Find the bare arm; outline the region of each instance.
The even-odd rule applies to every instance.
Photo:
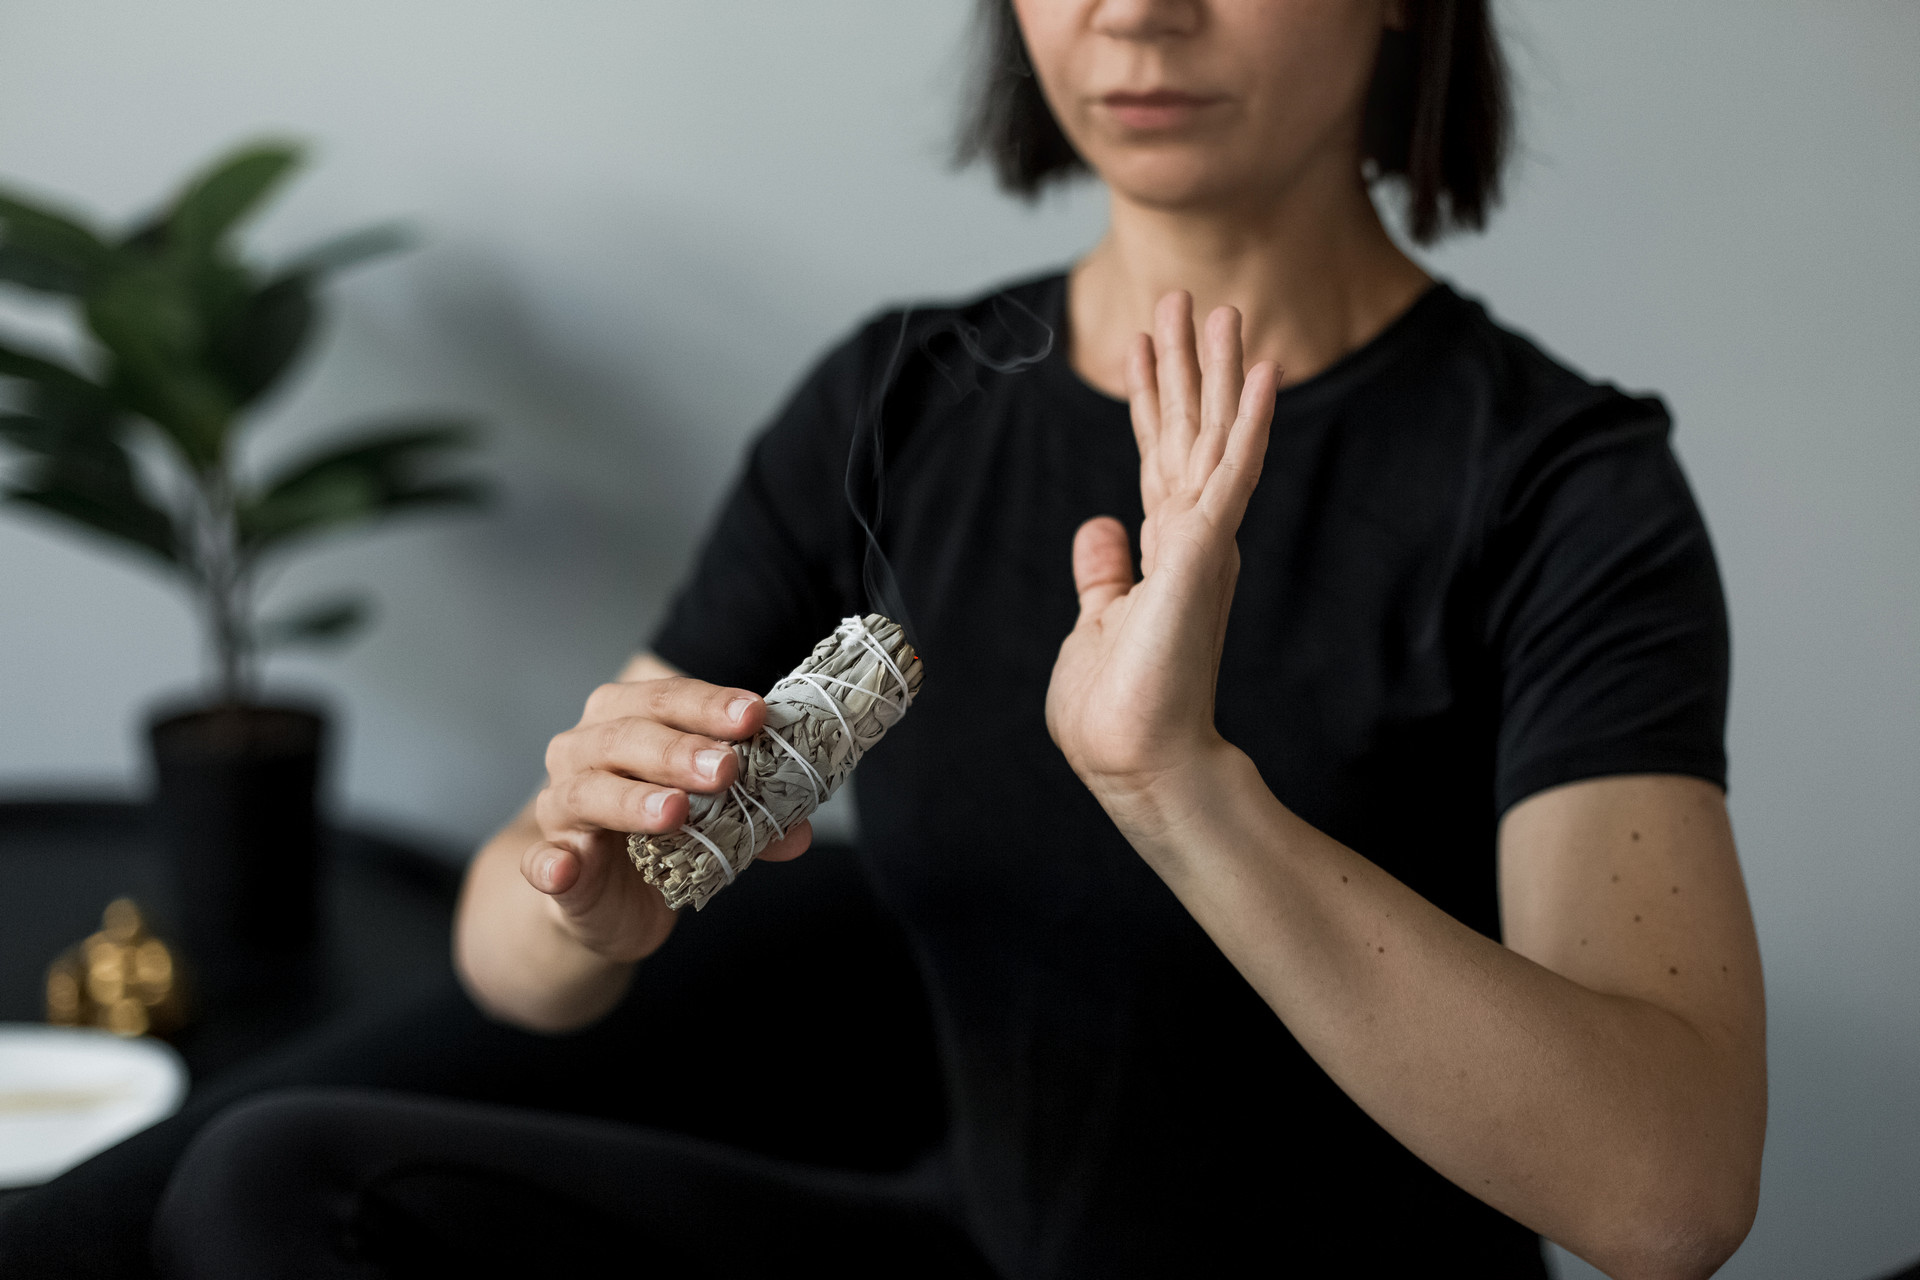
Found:
[[[455,971],[478,1004],[502,1020],[536,1031],[562,1031],[590,1024],[612,1008],[626,990],[638,962],[658,948],[671,932],[676,916],[625,855],[628,832],[670,832],[687,818],[687,793],[725,789],[738,767],[727,743],[758,731],[765,709],[757,695],[689,680],[652,654],[632,658],[616,682],[595,692],[579,725],[554,739],[547,752],[548,783],[515,819],[479,851],[469,869],[456,913],[454,952]],[[760,856],[776,860],[798,856],[810,842],[810,829],[803,823]]]
[[[1230,959],[1332,1078],[1380,1124],[1451,1181],[1618,1277],[1707,1276],[1733,1252],[1753,1221],[1765,1120],[1764,1030],[1758,954],[1721,796],[1711,784],[1673,776],[1607,778],[1543,792],[1513,809],[1502,827],[1501,853],[1506,947],[1459,923],[1363,857],[1303,823],[1273,797],[1243,754],[1225,746],[1193,779],[1161,778],[1153,794],[1119,801],[1123,829]]]
[[[1763,1008],[1757,950],[1721,794],[1707,782],[1666,776],[1600,779],[1555,789],[1518,804],[1502,823],[1500,883],[1507,947],[1460,924],[1363,857],[1302,822],[1271,794],[1250,760],[1214,731],[1213,690],[1238,561],[1233,539],[1263,458],[1273,383],[1259,366],[1241,380],[1237,316],[1224,309],[1210,318],[1204,379],[1183,299],[1162,303],[1155,344],[1140,339],[1129,368],[1143,459],[1143,579],[1134,583],[1124,531],[1114,521],[1089,521],[1073,548],[1082,618],[1063,646],[1048,697],[1048,723],[1067,758],[1126,836],[1327,1073],[1386,1129],[1456,1184],[1620,1277],[1708,1276],[1740,1243],[1754,1215],[1765,1113]]]

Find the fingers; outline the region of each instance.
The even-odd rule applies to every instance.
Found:
[[[1177,291],[1164,296],[1155,309],[1155,337],[1149,344],[1134,343],[1127,358],[1128,390],[1137,439],[1141,442],[1144,498],[1150,512],[1159,497],[1175,489],[1192,495],[1200,492],[1224,453],[1244,392],[1242,318],[1237,309],[1222,305],[1208,316],[1203,337],[1196,343],[1190,295]]]
[[[1187,481],[1196,490],[1203,486],[1222,455],[1231,425],[1235,420],[1243,388],[1242,322],[1240,312],[1231,306],[1221,306],[1209,315],[1204,332],[1200,416],[1201,427],[1187,468]]]
[[[539,892],[552,896],[566,893],[579,882],[583,863],[575,850],[550,842],[541,842],[530,846],[521,857],[521,872],[528,883]]]
[[[584,769],[559,778],[536,797],[534,814],[543,832],[552,834],[591,828],[623,833],[661,834],[678,828],[687,818],[690,802],[683,791],[635,780],[601,769]]]
[[[1184,463],[1199,428],[1200,371],[1195,351],[1191,297],[1184,291],[1174,291],[1161,299],[1155,310],[1154,346],[1157,359],[1156,370],[1159,391],[1160,451],[1163,471],[1173,462]]]
[[[682,677],[605,685],[592,694],[580,725],[550,740],[546,762],[550,782],[536,801],[536,815],[544,831],[553,835],[590,826],[617,832],[659,833],[672,830],[686,819],[687,792],[714,793],[736,782],[740,767],[731,740],[750,736],[764,722],[765,704],[755,695]]]
[[[1157,454],[1161,427],[1160,416],[1160,392],[1155,367],[1153,340],[1143,333],[1135,336],[1126,351],[1125,374],[1132,424],[1141,461],[1141,479],[1143,503],[1149,513],[1157,505],[1164,491],[1158,467]]]
[[[520,859],[520,872],[532,889],[553,899],[563,912],[573,915],[591,911],[607,900],[605,896],[612,883],[609,878],[636,874],[626,858],[616,851],[588,846],[584,851],[559,842],[542,841],[529,846]],[[802,821],[757,856],[760,861],[789,861],[802,855],[812,844],[811,824]]]
[[[672,677],[664,679],[603,685],[589,697],[583,723],[640,717],[686,733],[727,740],[741,740],[758,731],[764,721],[764,701],[747,690],[714,685],[687,677]]]
[[[1237,529],[1259,478],[1267,450],[1279,371],[1272,362],[1263,361],[1248,372],[1239,400],[1238,411],[1225,441],[1222,457],[1208,479],[1199,504],[1208,517],[1229,529]]]
[[[631,865],[624,856],[608,857],[608,850],[588,848],[584,851],[561,843],[541,842],[530,847],[521,858],[522,875],[535,890],[551,898],[564,913],[576,917],[605,902],[610,876],[631,873]]]
[[[738,765],[732,742],[681,731],[650,719],[631,717],[584,726],[557,737],[549,750],[549,777],[558,778],[582,769],[599,769],[658,786],[701,792],[720,791],[737,779]]]
[[[1110,517],[1098,517],[1084,523],[1075,534],[1072,555],[1073,572],[1081,610],[1080,623],[1096,617],[1114,600],[1126,594],[1134,584],[1127,533],[1119,521]]]

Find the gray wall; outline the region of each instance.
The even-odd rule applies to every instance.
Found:
[[[320,358],[268,420],[261,450],[386,409],[468,409],[487,418],[507,500],[492,514],[347,541],[291,571],[287,590],[366,582],[386,606],[378,631],[342,658],[283,664],[278,683],[333,691],[347,729],[337,792],[346,811],[466,845],[504,817],[535,782],[541,746],[656,618],[741,444],[826,341],[884,301],[957,292],[1067,258],[1098,234],[1101,200],[1087,190],[1026,210],[941,167],[965,0],[917,3],[360,0],[5,0],[0,5],[0,173],[126,215],[223,143],[268,128],[316,140],[319,163],[257,236],[271,250],[361,221],[404,213],[432,232],[429,249],[347,282]],[[1666,394],[1679,420],[1678,442],[1719,544],[1734,614],[1733,805],[1765,949],[1772,1007],[1773,1116],[1761,1220],[1728,1276],[1864,1278],[1920,1251],[1920,675],[1917,664],[1920,455],[1911,387],[1920,339],[1920,5],[1831,0],[1531,2],[1506,7],[1525,90],[1525,145],[1509,206],[1491,236],[1432,254],[1433,264],[1590,373]],[[20,516],[0,513],[0,792],[139,785],[135,727],[144,707],[198,678],[197,637],[177,596],[133,567]]]

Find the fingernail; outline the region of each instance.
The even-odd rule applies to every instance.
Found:
[[[645,808],[650,817],[659,818],[663,816],[669,799],[676,793],[669,791],[657,791],[648,797],[645,803]]]
[[[729,719],[736,721],[742,720],[748,713],[753,704],[753,699],[743,698],[731,703],[728,709]]]
[[[554,888],[556,881],[558,864],[560,859],[558,854],[550,854],[543,860],[540,870],[540,879],[543,887],[549,890]]]
[[[728,753],[722,749],[713,748],[699,751],[694,758],[700,773],[709,778],[717,777],[722,761]]]

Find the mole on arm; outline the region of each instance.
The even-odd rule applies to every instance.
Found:
[[[1640,833],[1637,831],[1631,831],[1630,836],[1632,841],[1637,842],[1640,840]]]

